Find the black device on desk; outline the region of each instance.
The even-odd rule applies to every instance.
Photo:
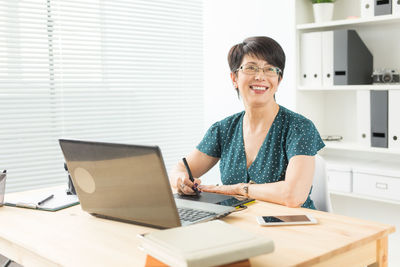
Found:
[[[202,202],[216,204],[225,206],[238,207],[244,207],[241,205],[251,202],[255,200],[255,199],[246,198],[242,197],[236,197],[227,195],[205,192],[200,192],[196,187],[191,188],[197,194],[193,195],[188,195],[174,194],[174,197],[178,199],[182,199]],[[188,173],[190,181],[194,183],[194,179],[190,168],[187,162],[186,158],[182,158],[183,162]]]
[[[253,202],[255,199],[248,198],[242,197],[238,197],[227,195],[213,193],[205,192],[200,193],[202,194],[194,195],[186,195],[174,194],[174,197],[178,199],[183,199],[203,202],[215,204],[227,206],[237,207],[247,203]]]
[[[64,168],[66,172],[67,170],[68,178],[68,188],[66,192],[69,195],[76,195],[76,191],[74,186],[66,163],[64,163]]]

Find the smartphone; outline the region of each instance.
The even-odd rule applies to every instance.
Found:
[[[292,225],[309,224],[316,224],[317,220],[313,217],[310,215],[283,215],[281,216],[257,216],[256,218],[258,223],[263,226],[288,225]]]

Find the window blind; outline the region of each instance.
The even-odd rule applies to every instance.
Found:
[[[42,0],[16,1],[0,0],[0,90],[0,168],[8,169],[7,192],[47,186],[66,182],[66,174],[63,168],[63,157],[58,144],[58,138],[67,138],[136,144],[160,145],[168,169],[193,148],[203,135],[203,45],[202,0],[165,0],[161,1],[115,0]]]

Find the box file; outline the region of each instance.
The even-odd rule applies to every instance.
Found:
[[[342,30],[334,30],[334,85],[347,85],[368,84],[372,84],[373,62],[373,57],[371,53],[359,36],[355,30],[340,29]]]
[[[374,15],[374,0],[361,0],[361,17],[365,18],[368,17],[373,17]]]
[[[392,14],[398,16],[400,16],[400,1],[398,0],[393,0],[392,3]]]
[[[300,56],[301,68],[301,84],[304,86],[321,86],[322,82],[322,78],[321,61],[322,52],[321,48],[321,32],[313,32],[311,33],[305,33],[301,35],[301,52]]]
[[[302,34],[301,39],[301,69],[302,73],[301,82],[303,86],[333,86],[333,31],[327,31],[325,32],[315,32]]]
[[[374,0],[374,14],[375,16],[386,15],[392,14],[392,0]],[[396,1],[398,0],[394,0]]]
[[[301,76],[300,78],[302,86],[316,87],[321,86],[328,87],[334,85],[372,84],[373,62],[373,57],[372,55],[355,30],[346,30],[304,33],[301,36],[300,60]]]
[[[322,85],[325,86],[332,86],[333,84],[333,65],[334,53],[333,46],[334,42],[333,37],[334,39],[333,31],[324,31],[326,32],[322,32],[321,38],[322,37],[321,43],[322,47],[321,51],[322,53],[321,57],[322,59]]]
[[[367,147],[371,147],[371,139],[370,132],[371,127],[370,112],[370,90],[358,90],[357,93],[357,142],[362,146]]]
[[[389,104],[388,108],[389,116],[389,136],[388,134],[389,142],[389,148],[392,149],[400,150],[400,90],[389,90]]]
[[[371,90],[370,96],[371,100],[370,104],[371,108],[371,146],[376,147],[381,147],[388,148],[388,91],[379,90]]]

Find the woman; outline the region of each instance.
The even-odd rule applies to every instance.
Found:
[[[314,170],[314,156],[324,145],[317,130],[310,120],[277,104],[274,96],[282,79],[285,65],[285,54],[280,45],[274,40],[268,37],[250,37],[230,49],[228,56],[228,61],[231,72],[230,76],[234,87],[244,103],[244,111],[233,115],[213,124],[195,150],[189,154],[186,158],[195,179],[191,182],[183,162],[179,162],[170,174],[171,184],[177,189],[180,194],[193,194],[196,188],[201,191],[243,196],[293,207],[303,207],[315,209],[314,204],[310,197],[311,188]],[[220,160],[220,172],[223,185],[200,185],[200,177],[216,164]]]

